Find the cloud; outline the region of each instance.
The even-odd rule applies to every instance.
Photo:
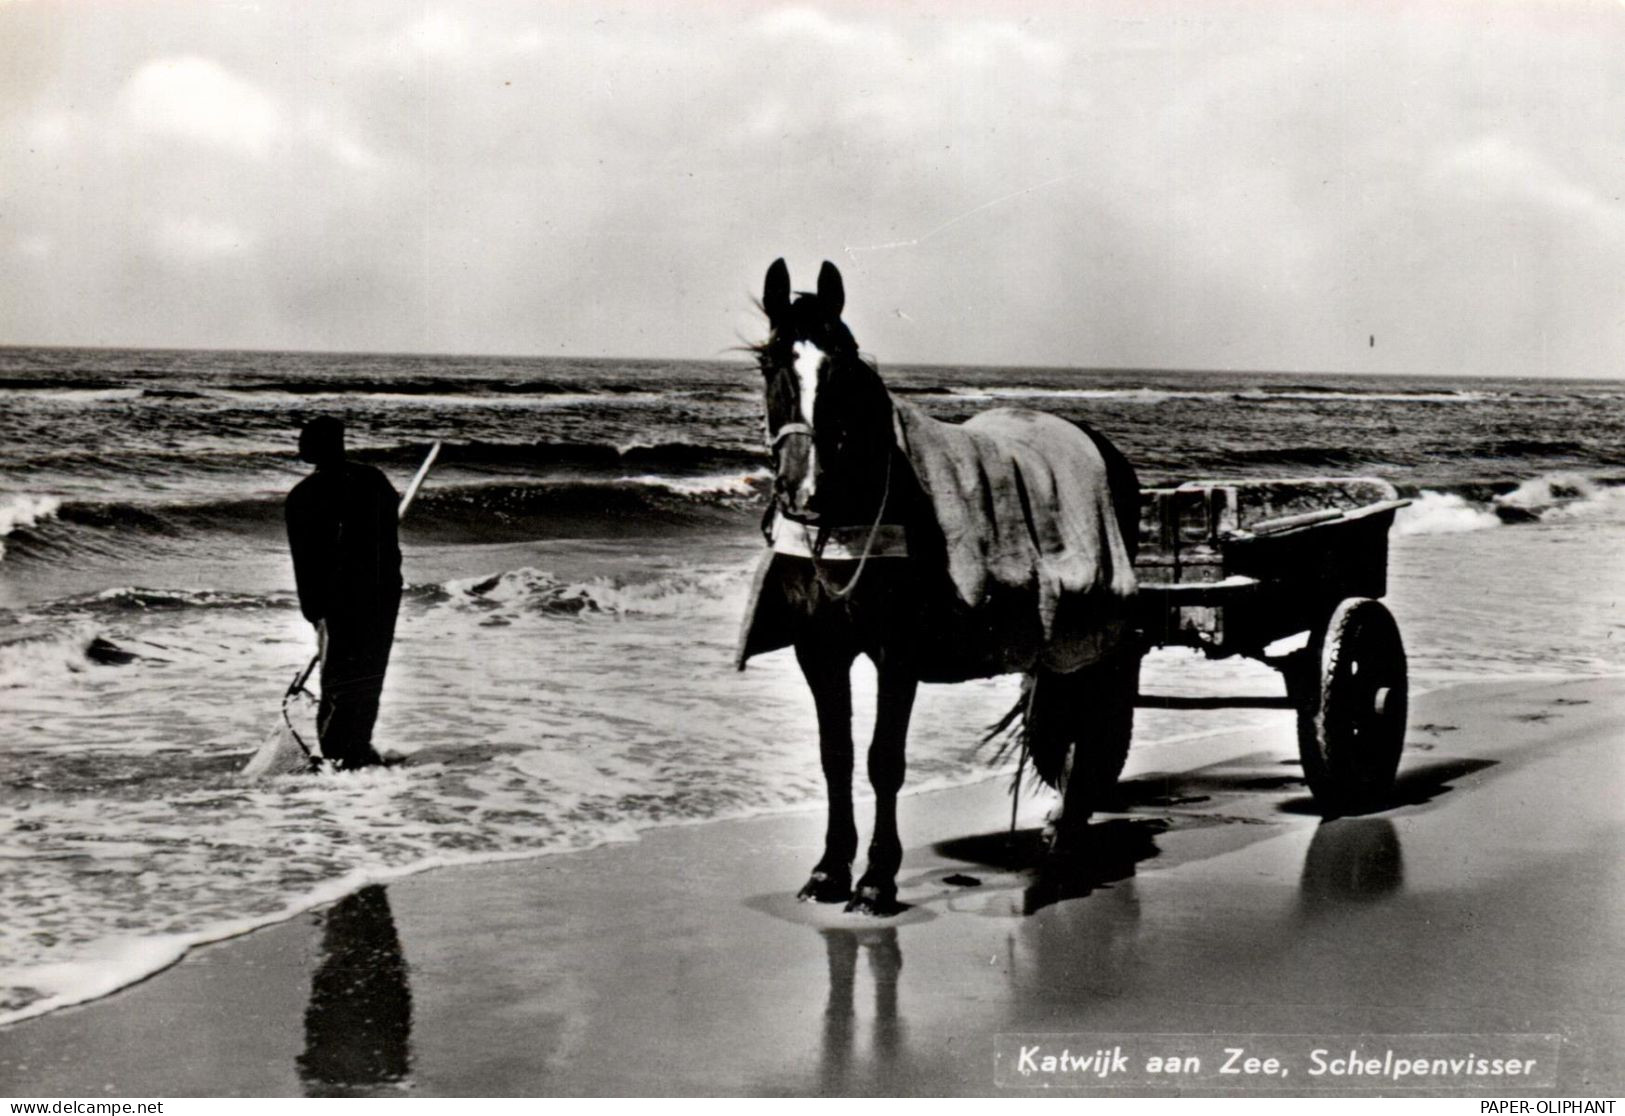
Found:
[[[242,254],[252,246],[252,237],[228,222],[208,219],[197,215],[165,218],[154,230],[154,246],[161,255],[187,262],[201,262]]]
[[[883,360],[1334,368],[1519,373],[1533,353],[1578,374],[1625,345],[1611,274],[1625,275],[1614,109],[1625,66],[1600,15],[1507,0],[1483,16],[1446,0],[1401,9],[1267,0],[1045,2],[958,0],[862,5],[855,1],[535,4],[527,0],[355,0],[312,19],[305,5],[109,4],[86,20],[72,2],[0,5],[0,42],[24,43],[0,70],[0,146],[18,162],[0,209],[0,249],[35,275],[0,301],[0,339],[141,338],[184,343],[708,356],[761,327],[749,299],[767,262],[781,254],[808,277],[823,257],[842,260],[859,337]],[[1538,306],[1494,339],[1479,325],[1523,304]],[[21,245],[52,245],[48,266]]]
[[[208,58],[190,56],[157,60],[143,65],[132,77],[121,95],[124,119],[139,132],[187,140],[260,160],[268,159],[283,130],[282,114],[274,99]]]
[[[372,172],[384,169],[387,161],[357,136],[353,127],[340,120],[325,108],[316,108],[307,112],[302,133],[320,149],[343,166],[355,171]]]
[[[31,153],[56,154],[65,150],[73,143],[76,131],[75,122],[68,112],[47,112],[29,121],[22,130],[22,138]]]
[[[1625,232],[1625,213],[1617,196],[1611,200],[1564,171],[1535,150],[1504,135],[1486,135],[1446,150],[1432,166],[1433,182],[1469,195],[1480,201],[1495,201],[1509,207],[1530,209],[1570,221],[1581,222],[1589,231],[1617,235]]]
[[[942,53],[944,57],[971,66],[984,69],[1009,64],[1040,67],[1050,69],[1062,63],[1068,54],[1067,47],[1058,41],[1033,34],[1017,23],[1005,21],[975,20],[948,29],[943,36]]]
[[[15,243],[15,249],[19,255],[32,260],[46,260],[53,254],[55,247],[54,239],[46,233],[27,233],[19,236]]]
[[[363,66],[383,65],[403,74],[417,71],[426,65],[450,68],[489,65],[502,59],[536,57],[554,42],[540,27],[515,23],[499,4],[457,13],[440,8],[426,11],[382,36],[367,36],[353,50],[353,61]]]
[[[472,46],[472,37],[466,24],[445,11],[429,11],[406,29],[398,41],[399,46],[412,53],[434,59],[455,59],[467,56]]]
[[[886,32],[863,28],[858,24],[839,21],[812,7],[792,6],[777,9],[760,16],[756,22],[757,29],[770,39],[812,40],[830,46],[871,50],[876,46],[884,44],[893,37]]]

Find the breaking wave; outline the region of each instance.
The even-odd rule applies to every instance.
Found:
[[[0,558],[6,553],[4,539],[16,530],[34,527],[39,523],[56,515],[60,507],[60,500],[54,497],[44,496],[17,495],[3,498],[4,502],[0,504]]]
[[[444,606],[477,613],[522,613],[545,616],[675,616],[722,598],[738,580],[737,571],[671,574],[648,578],[605,577],[571,580],[531,566],[487,575],[407,586],[404,599],[430,609]],[[36,610],[40,616],[114,620],[135,614],[167,612],[290,610],[298,606],[293,591],[255,593],[126,586],[49,602]],[[61,648],[69,659],[77,658],[98,630],[89,626],[74,633]],[[25,641],[0,642],[0,649],[22,647]]]
[[[721,473],[693,475],[636,474],[437,486],[423,490],[403,531],[409,538],[440,543],[477,543],[555,538],[615,536],[629,533],[703,527],[739,518],[741,510],[758,500],[771,476],[767,470],[757,467]],[[141,539],[183,541],[213,534],[279,536],[283,530],[282,493],[184,504],[74,501],[24,497],[0,508],[0,533],[9,539],[19,558],[58,561],[84,547],[100,553],[110,547],[139,548]]]
[[[1398,535],[1452,534],[1514,525],[1582,520],[1625,521],[1625,485],[1616,480],[1555,472],[1535,477],[1514,485],[1466,485],[1454,490],[1421,489],[1412,496],[1412,505],[1399,511],[1394,528]]]

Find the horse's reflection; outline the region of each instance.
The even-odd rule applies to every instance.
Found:
[[[385,888],[368,886],[338,902],[325,913],[320,961],[313,975],[310,997],[305,1017],[306,1046],[296,1063],[307,1093],[318,1096],[332,1088],[384,1085],[406,1078],[410,1067],[411,998],[407,972]]]
[[[852,1066],[858,1024],[854,999],[859,952],[867,953],[869,974],[873,985],[874,1011],[870,1034],[871,1062],[868,1076],[882,1088],[902,1053],[905,1031],[899,1008],[898,989],[902,955],[895,926],[861,930],[830,928],[819,931],[825,942],[829,980],[829,995],[825,1009],[819,1079],[820,1094],[852,1093]]]
[[[1391,896],[1403,888],[1404,868],[1399,836],[1390,819],[1377,817],[1350,817],[1324,822],[1318,826],[1306,855],[1300,882],[1300,910],[1311,917],[1333,912],[1352,904],[1365,904]]]

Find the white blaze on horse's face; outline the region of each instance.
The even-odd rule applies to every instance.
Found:
[[[815,343],[800,340],[793,345],[794,368],[798,383],[798,396],[802,420],[812,429],[818,386],[818,374],[826,356]],[[797,508],[806,509],[815,494],[817,472],[816,449],[811,438],[807,440],[806,466],[793,502]]]

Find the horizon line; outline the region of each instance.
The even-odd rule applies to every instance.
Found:
[[[734,363],[749,366],[750,361],[726,356],[698,357],[518,353],[506,352],[461,352],[449,350],[414,350],[232,347],[208,346],[35,343],[0,341],[0,351],[33,349],[65,351],[183,353],[234,353],[305,356],[370,356],[445,359],[594,361],[599,362]],[[1121,365],[1081,365],[1034,363],[995,364],[981,361],[884,361],[886,368],[954,368],[1004,370],[1072,371],[1086,373],[1145,373],[1152,374],[1294,376],[1330,377],[1334,376],[1522,381],[1619,382],[1620,377],[1404,371],[1400,372],[1343,370],[1215,367],[1211,368]]]

